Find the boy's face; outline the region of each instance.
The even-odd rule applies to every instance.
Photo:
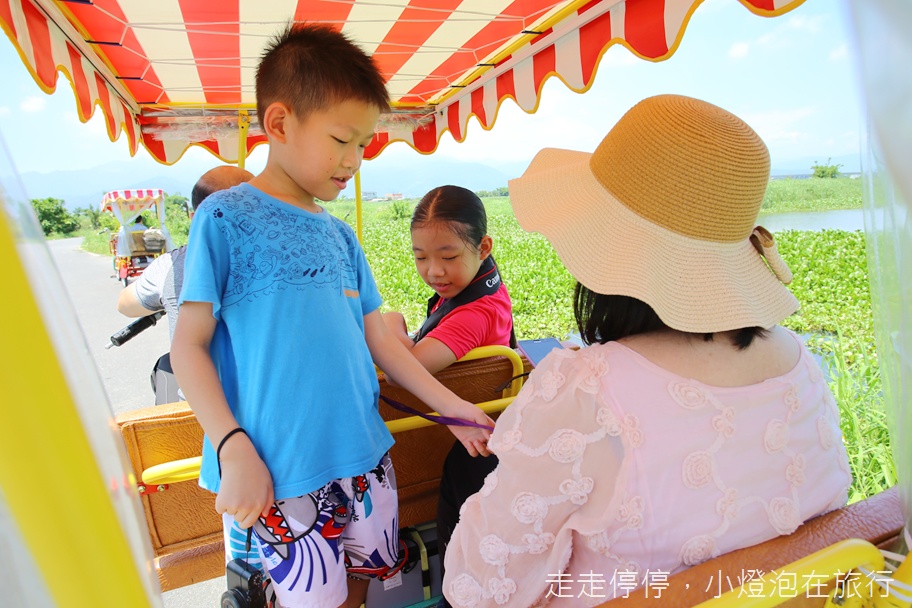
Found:
[[[283,169],[303,192],[305,198],[312,202],[313,197],[327,202],[337,197],[360,166],[365,147],[371,142],[380,113],[378,108],[358,100],[350,99],[333,105],[331,108],[312,112],[301,119],[293,114],[288,114],[285,120],[285,141],[281,153]]]

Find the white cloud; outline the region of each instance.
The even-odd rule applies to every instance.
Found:
[[[789,28],[807,31],[811,33],[817,33],[821,28],[821,17],[819,16],[810,17],[795,15],[788,19],[786,24]]]
[[[0,106],[0,117],[5,117],[10,115],[11,113],[11,109],[7,106]]]
[[[807,119],[816,113],[816,109],[812,107],[801,107],[792,109],[755,112],[743,112],[740,116],[769,144],[790,142],[795,143],[804,141],[810,137],[809,133],[802,129],[802,125]]]
[[[834,61],[840,61],[848,57],[848,47],[846,44],[842,44],[831,51],[828,56],[829,60]]]
[[[728,55],[732,58],[741,58],[745,57],[748,53],[750,48],[748,43],[743,42],[739,42],[732,45],[729,50]]]
[[[776,43],[779,37],[776,32],[770,32],[761,36],[757,39],[757,43],[761,45],[770,45]]]
[[[21,101],[19,105],[21,111],[28,113],[35,113],[44,110],[46,106],[46,96],[28,96]]]

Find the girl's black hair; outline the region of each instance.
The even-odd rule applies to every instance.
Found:
[[[484,237],[487,233],[487,218],[483,203],[475,193],[465,188],[452,185],[446,185],[432,189],[420,200],[413,213],[410,225],[411,230],[436,222],[447,223],[449,228],[468,245],[478,250]]]
[[[607,295],[596,293],[577,282],[574,294],[574,314],[581,337],[585,344],[604,343],[626,337],[663,329],[668,327],[648,304],[638,299],[622,295]],[[738,330],[733,339],[734,345],[740,350],[748,349],[755,337],[765,337],[768,331],[760,327],[746,327]],[[703,339],[710,342],[713,338],[713,333],[704,333]]]

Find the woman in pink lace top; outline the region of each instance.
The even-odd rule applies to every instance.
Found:
[[[845,504],[851,477],[841,437],[837,407],[819,368],[797,337],[777,324],[799,308],[786,286],[792,275],[778,255],[772,235],[755,224],[770,172],[767,147],[750,127],[727,111],[697,99],[667,95],[642,100],[621,119],[593,153],[542,149],[523,176],[510,182],[511,200],[521,226],[545,234],[577,281],[574,310],[586,348],[552,352],[533,373],[517,399],[500,417],[488,446],[501,461],[482,489],[465,503],[447,552],[444,594],[453,607],[593,606],[629,593],[655,594],[669,575],[712,557],[794,531],[805,520]]]

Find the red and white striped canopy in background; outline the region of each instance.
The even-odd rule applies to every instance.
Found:
[[[97,103],[102,109],[112,141],[124,130],[133,155],[141,142],[158,161],[169,164],[177,161],[190,144],[201,145],[229,163],[239,159],[238,114],[248,112],[251,122],[246,151],[266,140],[256,127],[254,73],[264,45],[290,20],[327,23],[342,30],[372,55],[387,79],[394,113],[384,116],[365,158],[375,157],[389,142],[402,140],[425,154],[433,151],[445,130],[461,142],[472,114],[486,130],[492,126],[500,103],[509,96],[527,112],[535,111],[544,80],[556,74],[575,92],[590,88],[601,56],[610,45],[619,42],[641,58],[658,61],[673,55],[689,18],[703,0],[72,0],[0,0],[0,23],[43,90],[53,92],[59,69],[72,83],[81,120],[89,120]],[[780,15],[800,5],[805,0],[737,0],[762,17]]]
[[[130,190],[118,190],[107,192],[103,197],[100,207],[101,212],[111,211],[116,207],[121,207],[132,211],[136,210],[141,211],[148,208],[153,204],[157,204],[162,202],[164,195],[162,189],[134,189]]]

